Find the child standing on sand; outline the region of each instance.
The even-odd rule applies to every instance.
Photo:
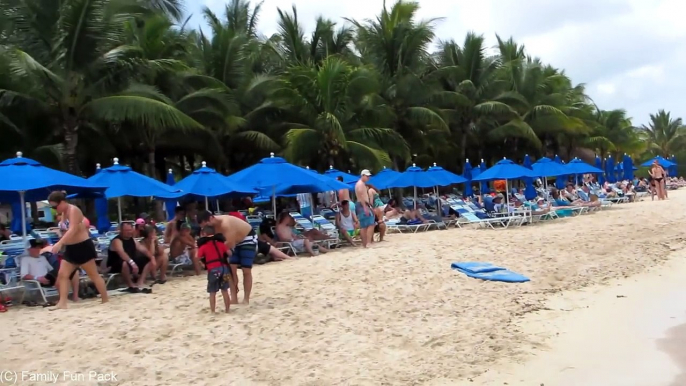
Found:
[[[215,235],[215,229],[211,226],[205,226],[202,231],[202,237],[198,241],[198,257],[205,265],[208,272],[208,277],[207,291],[209,295],[210,308],[212,313],[215,313],[216,303],[216,292],[221,291],[225,307],[225,312],[228,313],[230,308],[230,297],[228,291],[230,283],[230,271],[228,263],[228,256],[227,249],[220,235]]]

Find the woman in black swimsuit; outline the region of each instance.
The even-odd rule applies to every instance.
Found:
[[[109,301],[104,281],[99,274],[95,261],[97,254],[94,243],[90,238],[90,234],[83,222],[83,215],[80,209],[66,202],[66,193],[61,191],[53,191],[48,197],[48,202],[53,209],[62,214],[63,221],[67,226],[67,230],[60,239],[53,247],[52,253],[59,253],[64,246],[63,260],[60,266],[58,275],[60,300],[55,308],[60,309],[67,309],[67,304],[70,278],[75,274],[79,267],[85,270],[88,276],[99,292],[103,303]]]

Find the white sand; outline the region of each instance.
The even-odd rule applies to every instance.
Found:
[[[1,316],[2,365],[12,370],[114,371],[121,385],[311,385],[454,384],[477,376],[500,361],[523,362],[544,345],[553,332],[546,328],[536,332],[520,326],[524,314],[546,307],[545,300],[562,292],[626,277],[663,263],[670,250],[682,248],[686,194],[670,191],[671,201],[627,204],[602,212],[535,226],[496,231],[455,229],[412,235],[397,235],[369,250],[351,249],[311,258],[256,267],[253,303],[250,307],[235,307],[230,315],[209,315],[204,278],[177,279],[155,289],[155,294],[116,296],[106,305],[86,301],[67,311],[48,312],[43,309],[13,309]],[[468,278],[450,269],[451,261],[489,261],[530,276],[533,282],[522,284],[487,283]]]

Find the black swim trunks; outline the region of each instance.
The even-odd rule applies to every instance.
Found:
[[[76,266],[80,266],[88,262],[97,258],[97,252],[94,244],[91,239],[87,239],[83,241],[78,243],[65,246],[65,250],[63,258],[68,262]]]
[[[271,246],[269,243],[259,240],[258,239],[257,246],[257,252],[261,254],[267,256],[269,253]]]

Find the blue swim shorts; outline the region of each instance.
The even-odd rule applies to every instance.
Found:
[[[372,208],[367,207],[367,213],[366,215],[362,204],[357,204],[355,210],[356,210],[356,214],[360,223],[360,228],[364,229],[365,228],[371,227],[375,225],[375,216]]]
[[[236,246],[232,252],[229,262],[232,265],[238,265],[242,268],[250,269],[253,265],[253,263],[257,253],[257,243],[249,243]]]

